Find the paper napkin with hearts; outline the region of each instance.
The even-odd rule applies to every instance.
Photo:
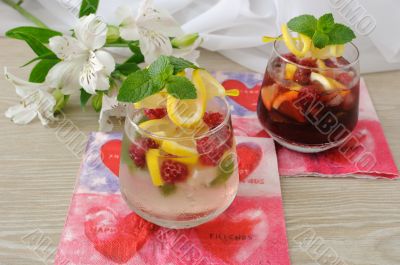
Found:
[[[385,178],[394,179],[399,177],[399,173],[393,158],[378,117],[375,110],[370,97],[364,80],[361,80],[360,89],[359,122],[351,137],[342,145],[338,148],[320,153],[316,154],[305,154],[292,151],[276,144],[277,154],[278,158],[279,170],[281,176],[310,176],[333,177],[381,178]],[[232,120],[236,135],[241,135],[255,137],[269,137],[267,133],[262,128],[257,118],[256,111],[257,100],[263,78],[261,74],[249,73],[223,72],[215,72],[215,76],[222,83],[226,89],[236,88],[240,90],[240,96],[230,98],[229,101],[232,106]]]
[[[121,141],[121,134],[91,133],[78,177],[77,185],[73,196],[55,260],[55,265],[64,265],[68,264],[81,265],[101,264],[170,265],[249,264],[290,265],[277,163],[273,141],[267,138],[236,137],[239,164],[240,184],[238,195],[231,206],[222,215],[207,223],[191,229],[177,230],[162,228],[147,222],[128,209],[119,192],[118,172]]]

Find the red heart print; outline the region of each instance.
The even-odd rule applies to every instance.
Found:
[[[102,161],[106,167],[110,170],[118,177],[119,173],[120,156],[121,146],[121,140],[111,140],[106,143],[102,145],[100,150],[101,156]]]
[[[257,84],[252,88],[248,88],[245,84],[238,80],[225,80],[222,84],[225,88],[227,90],[234,89],[238,89],[240,92],[239,96],[235,97],[231,97],[232,100],[251,111],[256,111],[257,109],[257,101],[259,93],[261,86],[261,84]]]
[[[94,248],[101,254],[112,261],[118,263],[125,263],[133,257],[143,246],[152,233],[157,229],[157,226],[146,221],[134,213],[130,213],[124,217],[120,217],[113,213],[110,209],[95,207],[88,211],[84,225],[85,230],[85,234],[90,241],[94,244]]]
[[[195,228],[194,229],[204,249],[206,250],[214,256],[219,258],[230,264],[246,264],[242,263],[253,254],[262,244],[268,234],[268,224],[266,216],[262,210],[258,209],[249,209],[241,213],[233,215],[231,214],[223,214],[213,221],[206,223]]]
[[[251,142],[245,142],[237,145],[236,147],[238,163],[238,168],[240,181],[243,181],[256,169],[260,162],[262,158],[263,154],[263,152],[261,148],[258,144]]]

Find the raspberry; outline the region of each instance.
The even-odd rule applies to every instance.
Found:
[[[185,164],[175,161],[169,159],[165,160],[164,160],[161,166],[161,175],[164,182],[169,184],[173,184],[177,182],[181,182],[186,180],[189,174],[189,172],[188,168]]]
[[[200,155],[200,160],[203,165],[212,166],[217,166],[224,153],[233,146],[233,135],[230,127],[228,126],[223,128],[219,132],[212,136],[207,137],[197,140],[197,150]]]
[[[291,53],[286,53],[288,54],[283,54],[285,55],[281,56],[288,60],[292,62],[297,63],[298,61],[297,57],[293,54]]]
[[[303,66],[310,67],[317,67],[316,60],[317,59],[309,58],[306,58],[302,59],[297,63]]]
[[[306,69],[298,67],[298,69],[296,70],[293,78],[295,82],[299,83],[301,85],[308,85],[310,82],[311,71],[310,69]]]
[[[130,147],[129,150],[129,154],[130,158],[134,161],[135,165],[142,168],[145,166],[146,162],[145,155],[147,150],[151,148],[158,148],[159,146],[160,145],[153,140],[149,138],[141,138],[137,143],[133,143]]]
[[[301,100],[302,102],[303,112],[306,113],[308,108],[312,105],[319,101],[321,97],[321,95],[317,85],[309,85],[311,86],[306,86],[301,89],[298,96]]]
[[[146,163],[145,156],[146,150],[142,147],[136,144],[132,144],[129,149],[129,154],[130,158],[134,161],[135,165],[142,168],[144,167]]]
[[[352,81],[353,80],[352,75],[351,77],[348,73],[344,72],[345,73],[340,73],[336,78],[336,80],[340,82],[345,85],[349,85]]]
[[[348,65],[350,64],[348,60],[341,56],[341,57],[336,58],[337,61],[340,65],[345,66],[343,65]]]
[[[165,108],[157,108],[153,109],[144,109],[144,112],[148,119],[160,119],[166,116],[167,112]]]
[[[221,113],[217,112],[205,112],[203,119],[203,120],[207,125],[210,129],[212,129],[216,127],[222,123],[224,119],[223,115]]]
[[[325,59],[324,62],[327,67],[332,68],[337,68],[338,66],[330,59]]]
[[[140,144],[146,151],[151,148],[154,149],[159,148],[159,144],[152,139],[148,138],[143,138],[140,140]]]

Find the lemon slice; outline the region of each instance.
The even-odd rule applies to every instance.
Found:
[[[322,84],[322,85],[325,89],[326,90],[332,90],[333,88],[333,87],[331,83],[328,79],[328,78],[323,75],[318,73],[312,72],[310,77],[311,81],[317,81]]]
[[[301,51],[299,48],[298,48],[294,39],[290,33],[288,28],[286,24],[281,25],[282,37],[286,45],[290,52],[291,52],[298,57],[302,57],[310,50],[312,41],[311,40],[308,36],[301,34],[299,34],[299,41],[302,45]]]
[[[285,67],[285,79],[289,80],[293,80],[294,75],[297,69],[297,66],[293,65],[294,64],[287,63]]]
[[[178,126],[189,128],[194,126],[198,124],[202,119],[204,115],[206,109],[207,99],[207,92],[205,86],[201,77],[200,78],[199,68],[193,71],[192,80],[196,88],[197,95],[196,99],[185,100],[181,100],[174,97],[170,95],[167,96],[167,109],[168,115],[171,121]]]
[[[220,97],[227,96],[237,96],[239,95],[239,91],[238,89],[234,89],[226,90],[225,89],[220,82],[219,82],[207,71],[203,69],[199,69],[199,74],[202,79],[202,80],[207,92],[207,99],[210,99],[216,96]]]
[[[170,154],[177,156],[184,157],[197,156],[198,154],[196,149],[170,140],[166,140],[162,142],[161,148],[162,150]]]
[[[174,133],[175,126],[172,126],[171,122],[167,119],[163,118],[164,119],[158,119],[148,120],[141,123],[139,125],[140,128],[153,134],[159,136],[163,137],[172,136]],[[159,143],[161,142],[160,139],[157,139],[153,137],[149,137],[151,138]]]
[[[311,81],[317,81],[322,84],[326,91],[328,91],[336,89],[342,89],[346,88],[344,85],[334,79],[330,78],[318,73],[312,72],[310,77]]]
[[[344,45],[330,45],[330,52],[331,56],[338,57],[342,56],[344,52]]]
[[[145,98],[142,100],[133,104],[136,109],[147,108],[156,108],[165,107],[166,103],[166,93],[164,92],[160,92]]]
[[[154,186],[161,186],[164,184],[163,180],[161,176],[159,159],[160,155],[160,151],[157,149],[149,149],[146,153],[146,159],[147,167],[151,177],[152,182]]]

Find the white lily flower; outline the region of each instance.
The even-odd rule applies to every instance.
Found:
[[[55,120],[54,113],[54,108],[56,104],[56,100],[51,93],[52,90],[48,84],[44,83],[32,83],[21,79],[7,72],[5,67],[5,76],[8,81],[15,86],[17,95],[21,96],[21,103],[9,108],[5,113],[6,117],[11,119],[15,124],[26,124],[32,121],[36,116],[41,120],[42,125],[46,125],[50,122]]]
[[[49,72],[46,81],[53,86],[61,89],[63,94],[68,95],[73,93],[82,87],[87,92],[91,94],[95,94],[97,90],[109,90],[109,76],[115,68],[115,61],[111,54],[101,49],[106,43],[107,25],[98,19],[95,15],[92,14],[87,16],[80,18],[79,22],[74,29],[75,37],[67,36],[57,36],[50,39],[49,44],[50,48],[62,61],[54,66]]]
[[[184,34],[180,26],[174,18],[166,12],[155,9],[152,0],[144,0],[141,4],[135,17],[130,7],[122,6],[117,9],[117,16],[121,19],[120,28],[120,33],[121,37],[127,40],[139,40],[140,49],[145,58],[145,62],[149,64],[156,60],[161,55],[172,55],[173,49],[169,37],[174,37]]]
[[[201,37],[198,37],[193,44],[190,45],[186,47],[176,48],[173,49],[172,55],[179,58],[183,58],[194,63],[196,63],[196,62],[200,55],[200,51],[196,49],[201,45],[201,44],[203,40]]]

